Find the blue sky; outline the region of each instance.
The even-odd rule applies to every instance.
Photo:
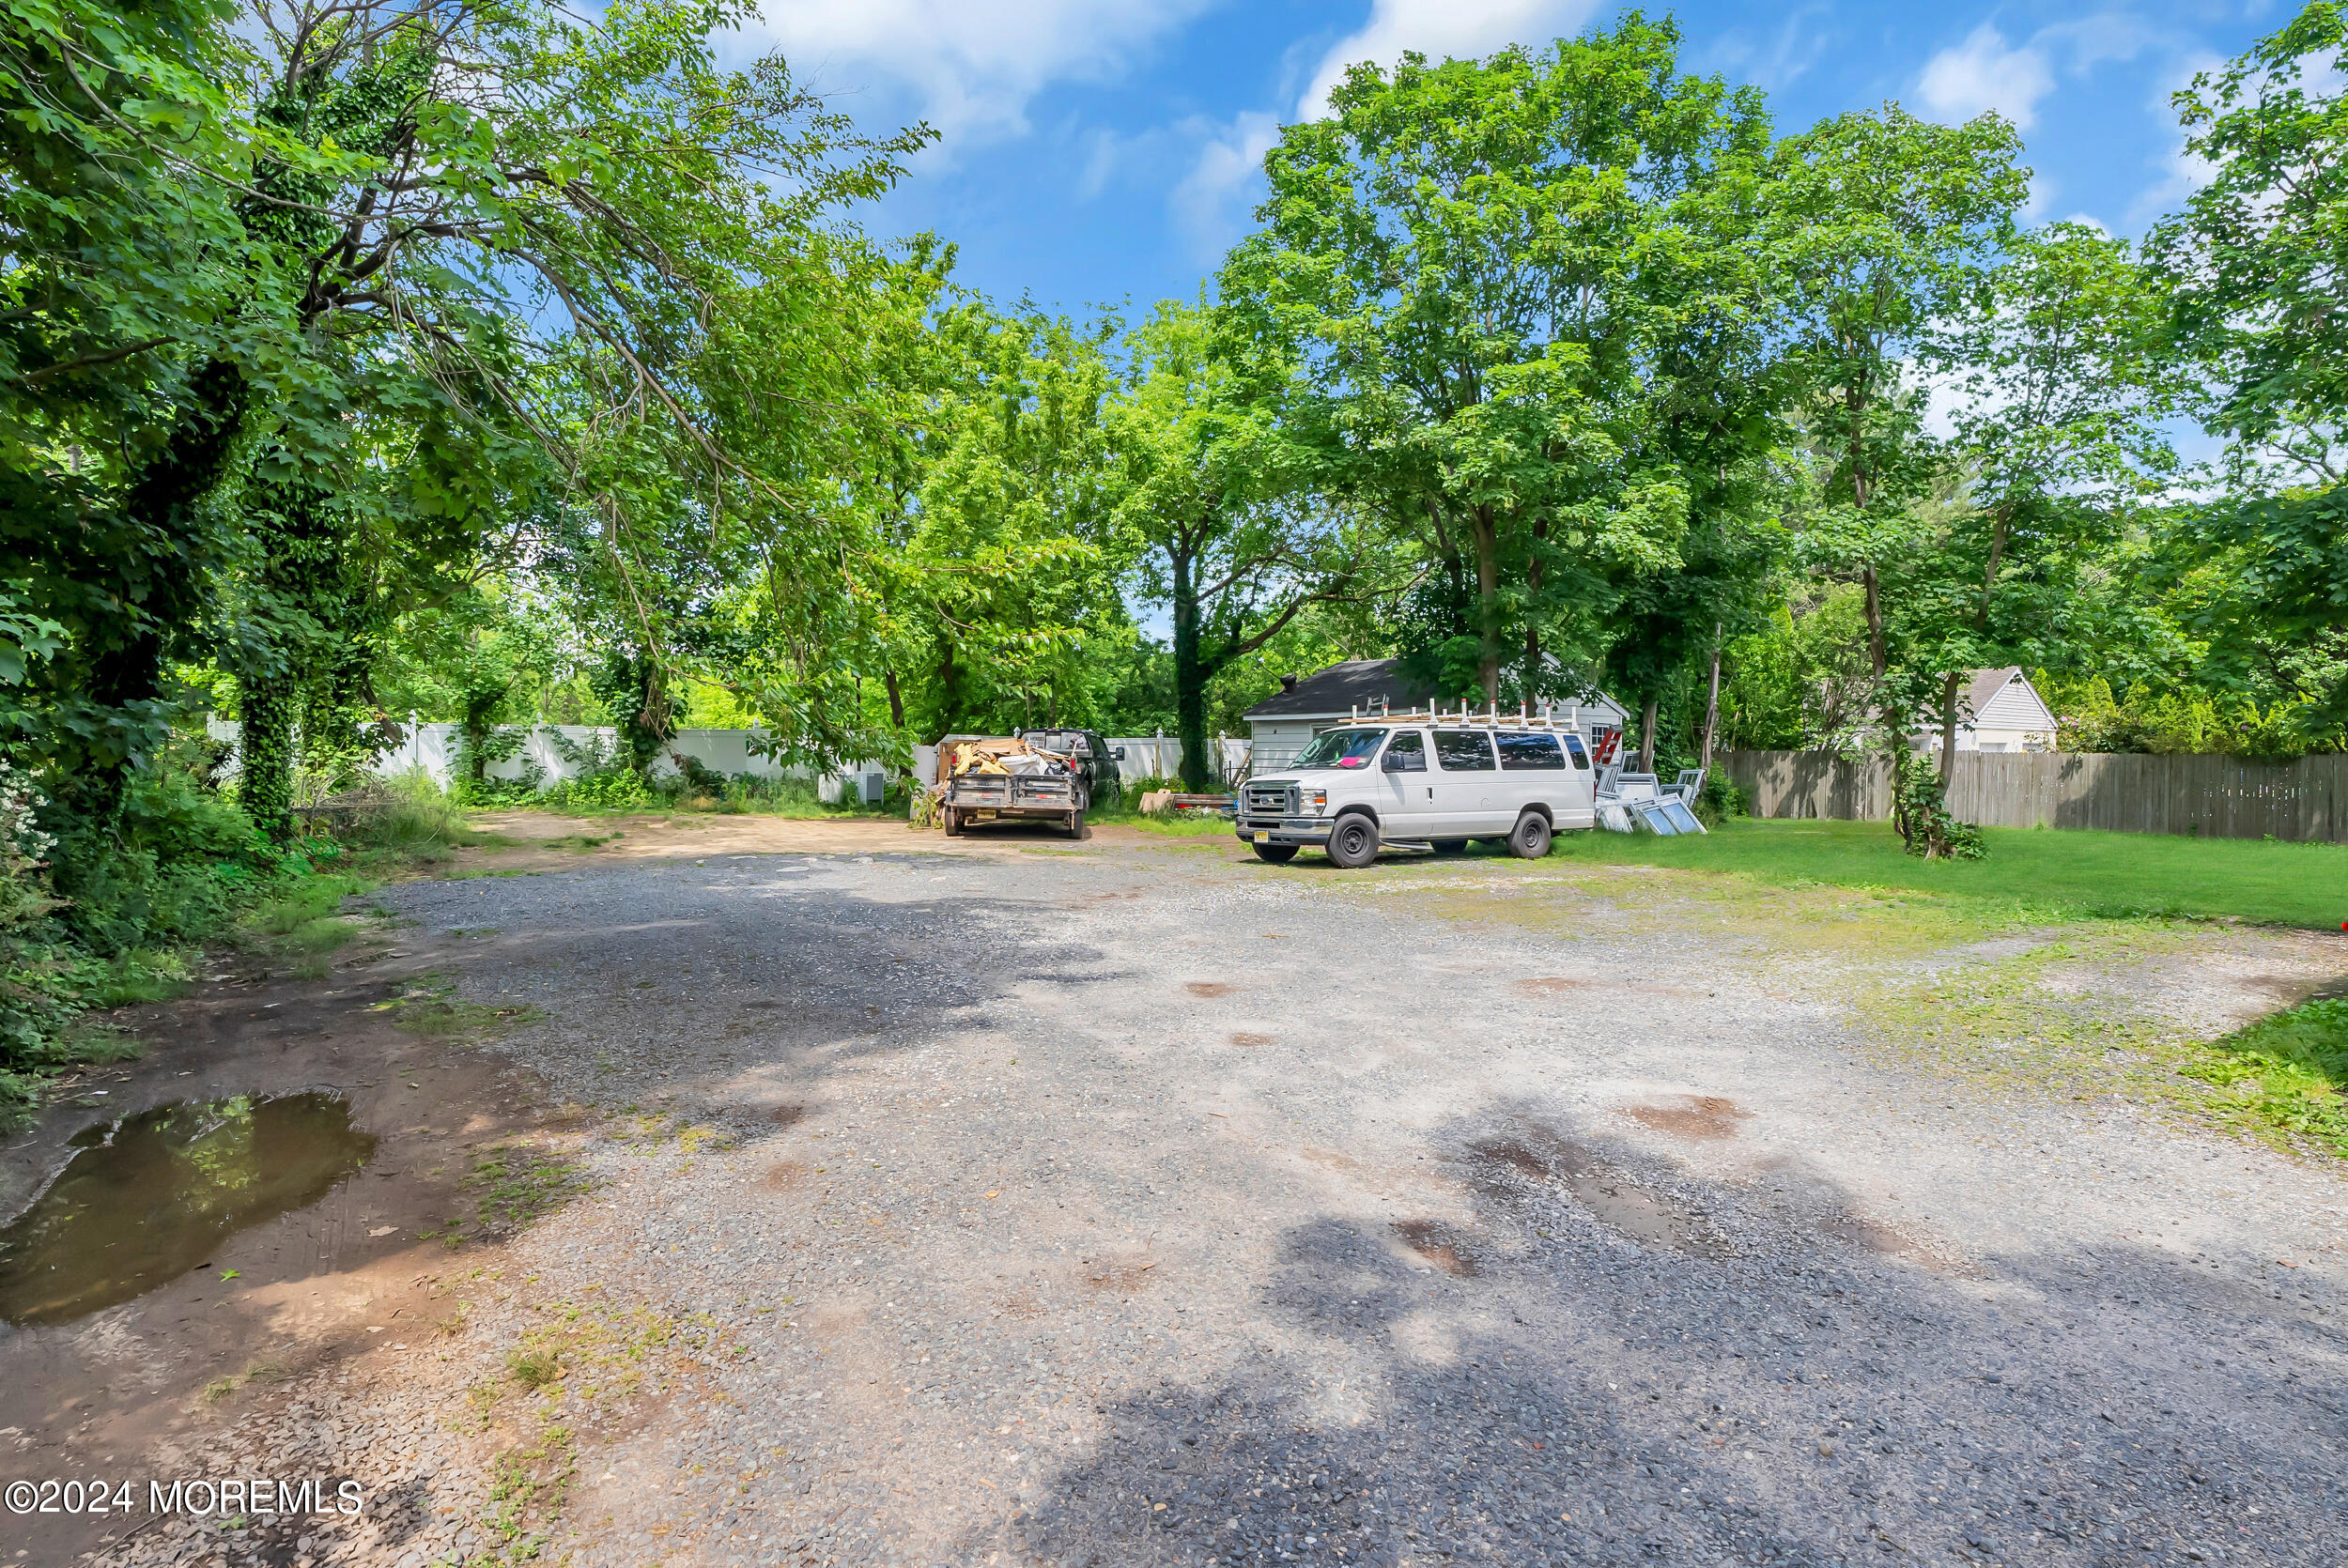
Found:
[[[1280,126],[1306,116],[1348,60],[1475,54],[1582,31],[1628,8],[1586,0],[765,0],[765,10],[729,47],[747,53],[779,48],[801,77],[873,130],[926,118],[945,138],[864,223],[888,236],[931,229],[961,247],[961,280],[1006,302],[1020,298],[1081,315],[1097,304],[1138,311],[1164,296],[1192,297],[1259,198],[1259,158]],[[2295,5],[2201,0],[2129,5],[2004,5],[1851,0],[1702,0],[1644,10],[1676,16],[1686,37],[1685,64],[1765,87],[1782,132],[1839,112],[1897,100],[1918,114],[1955,121],[1994,106],[2021,128],[2034,171],[2033,217],[2085,218],[2133,236],[2192,187],[2168,95],[2191,77],[2281,25]]]

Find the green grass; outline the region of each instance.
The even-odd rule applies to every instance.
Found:
[[[425,1038],[479,1045],[511,1028],[542,1021],[547,1014],[533,1005],[488,1006],[468,1002],[456,996],[455,983],[444,980],[437,971],[422,975],[397,997],[375,1005],[374,1010],[389,1012],[396,1027]]]
[[[1595,832],[1561,836],[1552,857],[1568,863],[1642,865],[1725,873],[1769,884],[1910,889],[2058,918],[2156,916],[2232,917],[2257,923],[2335,930],[2348,917],[2348,846],[2063,830],[1986,829],[1989,856],[1978,862],[1925,862],[1907,854],[1887,822],[1727,821],[1707,837],[1671,838]]]
[[[1215,812],[1175,812],[1145,817],[1137,807],[1144,790],[1129,784],[1112,803],[1091,807],[1087,813],[1089,822],[1127,826],[1165,837],[1186,838],[1233,834],[1232,819]]]
[[[2183,1074],[2231,1091],[2212,1108],[2219,1116],[2265,1134],[2298,1134],[2342,1157],[2348,1157],[2348,996],[2315,1000],[2262,1020],[2197,1052],[2197,1060],[2179,1068]]]

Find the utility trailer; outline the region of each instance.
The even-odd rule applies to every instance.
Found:
[[[1089,793],[1085,773],[1068,758],[1033,747],[1015,738],[950,737],[940,745],[939,813],[948,836],[961,836],[974,823],[984,822],[1040,821],[1058,823],[1072,838],[1082,838]]]

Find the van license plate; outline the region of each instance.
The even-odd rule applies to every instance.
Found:
[[[1262,843],[1268,840],[1269,835],[1264,832],[1259,831],[1251,834],[1251,841],[1259,843]]]

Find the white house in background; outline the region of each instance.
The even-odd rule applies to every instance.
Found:
[[[1961,692],[1955,749],[1991,753],[2041,752],[2055,749],[2057,719],[2019,667],[1972,670],[1969,689]],[[1939,748],[1941,734],[1937,719],[1917,735],[1918,745],[1928,751]]]
[[[1371,715],[1383,708],[1398,712],[1427,709],[1434,689],[1403,674],[1399,659],[1347,660],[1306,677],[1282,676],[1282,690],[1246,711],[1251,731],[1250,772],[1259,774],[1287,765],[1321,730],[1339,720]],[[1599,730],[1623,731],[1626,712],[1603,695],[1589,699],[1540,703],[1535,711],[1579,730],[1595,745]]]

